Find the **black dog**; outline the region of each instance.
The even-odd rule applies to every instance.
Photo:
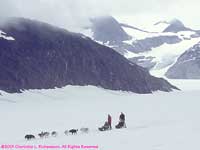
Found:
[[[77,134],[78,130],[79,129],[72,129],[68,131],[73,135],[73,134]]]
[[[42,132],[37,135],[41,138],[45,137],[44,136],[43,132]]]
[[[54,131],[50,134],[54,137],[55,137],[59,134],[55,131]]]
[[[35,136],[30,134],[31,135],[26,135],[25,138],[26,139],[28,140],[35,139]]]
[[[50,134],[49,132],[42,132],[37,135],[41,138],[48,138]]]

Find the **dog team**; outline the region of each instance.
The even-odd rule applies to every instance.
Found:
[[[38,137],[43,138],[47,138],[51,136],[53,137],[57,137],[58,136],[58,132],[54,131],[53,132],[49,133],[51,132],[42,132],[38,134]],[[72,134],[71,135],[77,134],[78,130],[79,129],[73,129],[69,130],[65,130],[64,133],[66,135]],[[25,136],[25,139],[29,140],[37,138],[33,135],[31,134],[29,134]],[[88,133],[89,132],[89,128],[82,128],[79,130],[83,133]]]

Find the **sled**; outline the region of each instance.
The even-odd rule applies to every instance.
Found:
[[[97,129],[100,131],[105,131],[110,130],[108,126],[108,128],[104,127],[101,127]]]
[[[126,128],[126,126],[125,122],[120,122],[114,127],[117,129]]]

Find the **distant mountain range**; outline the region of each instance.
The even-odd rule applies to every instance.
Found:
[[[0,67],[1,71],[0,76],[0,89],[9,92],[19,92],[23,90],[34,89],[49,89],[57,87],[62,87],[68,85],[82,85],[80,86],[92,85],[108,89],[114,90],[131,91],[137,93],[150,93],[158,90],[167,92],[177,88],[162,78],[158,78],[151,76],[147,70],[131,62],[110,48],[97,43],[82,34],[73,33],[63,29],[38,21],[21,18],[9,18],[6,23],[0,25]],[[105,42],[104,38],[110,39],[114,37],[113,44],[121,40],[127,40],[131,37],[123,31],[120,27],[116,25],[109,29],[119,29],[118,34],[122,37],[115,37],[114,32],[109,33],[109,31],[102,29],[101,30],[108,33],[108,37],[102,35],[96,31],[96,38]],[[114,24],[116,22],[112,20]]]
[[[104,17],[98,17],[94,19],[95,23],[92,21],[92,25],[90,29],[91,34],[89,35],[91,38],[99,43],[112,48],[119,53],[131,61],[137,64],[154,72],[156,72],[161,76],[165,75],[168,69],[175,63],[179,56],[185,52],[188,49],[200,41],[200,30],[194,30],[185,26],[180,20],[176,19],[169,21],[159,21],[154,24],[150,29],[143,29],[140,27],[136,27],[130,24],[126,24],[122,22],[118,22],[116,19],[111,16],[106,16]]]

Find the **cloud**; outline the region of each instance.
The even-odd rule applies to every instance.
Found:
[[[26,17],[43,21],[59,26],[64,27],[70,30],[76,30],[80,26],[84,26],[89,23],[88,18],[93,16],[100,15],[111,14],[117,16],[128,15],[133,17],[136,16],[145,16],[148,18],[149,16],[153,17],[153,16],[162,18],[179,18],[188,24],[195,26],[200,26],[197,13],[200,2],[197,0],[192,0],[188,1],[184,0],[126,0],[5,0],[0,1],[0,17],[6,17],[13,16]]]
[[[16,17],[22,17],[40,20],[43,21],[62,27],[64,27],[70,30],[75,30],[79,27],[81,26],[85,26],[89,24],[89,17],[107,14],[108,11],[102,7],[98,7],[98,6],[95,2],[95,0],[94,1],[88,0],[27,0],[9,0],[5,1],[0,1],[0,16],[4,18],[13,16]]]

